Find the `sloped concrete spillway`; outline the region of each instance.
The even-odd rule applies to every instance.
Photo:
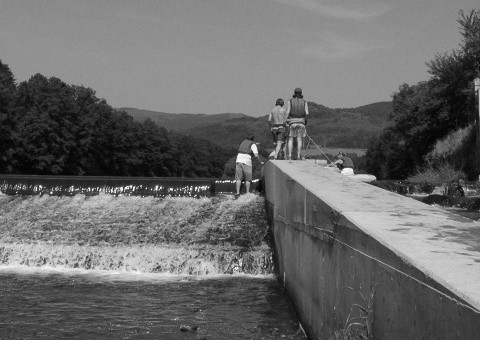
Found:
[[[480,223],[400,195],[354,180],[308,161],[275,161],[267,163],[264,170],[267,204],[273,232],[279,275],[296,307],[305,330],[312,339],[327,339],[334,334],[355,333],[377,339],[478,339],[480,332]]]
[[[273,273],[272,250],[265,240],[268,230],[262,197],[256,194],[242,195],[241,199],[236,200],[230,195],[212,195],[216,192],[228,190],[232,181],[222,181],[195,179],[89,177],[29,176],[13,176],[1,175],[0,180],[0,265],[18,265],[36,267],[49,267],[131,271],[193,275],[230,274],[241,273],[256,275],[268,275]]]

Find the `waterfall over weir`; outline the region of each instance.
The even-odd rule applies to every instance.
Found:
[[[248,194],[235,201],[231,195],[213,195],[212,182],[208,180],[178,180],[166,179],[161,183],[148,179],[21,176],[3,176],[2,193],[0,197],[0,265],[17,266],[93,269],[135,272],[195,275],[228,274],[241,273],[257,275],[268,275],[273,273],[273,254],[266,241],[268,229],[262,196],[254,194]]]
[[[0,176],[0,315],[0,338],[91,339],[153,339],[176,340],[201,339],[306,339],[296,314],[274,276],[273,252],[270,246],[264,198],[257,194],[246,194],[235,200],[231,193],[235,186],[232,180],[107,178],[21,176]]]

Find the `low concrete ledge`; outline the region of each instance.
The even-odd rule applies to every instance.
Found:
[[[266,198],[275,242],[276,258],[279,275],[295,305],[307,333],[311,339],[327,339],[334,331],[344,329],[352,322],[352,317],[363,314],[365,318],[361,319],[375,339],[478,339],[480,332],[480,223],[352,179],[317,165],[311,161],[272,161],[265,165],[265,178]]]

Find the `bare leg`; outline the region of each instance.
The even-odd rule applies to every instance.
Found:
[[[250,186],[251,182],[249,181],[245,181],[246,187],[246,193],[250,193]]]
[[[288,142],[288,159],[291,159],[291,156],[293,148],[293,139],[294,139],[293,137],[289,137]]]
[[[297,136],[297,160],[301,160],[302,143],[302,137]]]
[[[241,180],[237,180],[236,183],[236,192],[239,196],[240,193],[241,183],[242,182]]]
[[[283,143],[279,142],[278,141],[276,146],[274,158],[277,159],[279,153],[281,149]]]

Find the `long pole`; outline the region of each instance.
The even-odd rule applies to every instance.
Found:
[[[480,76],[474,79],[474,84],[476,99],[477,108],[478,112],[477,121],[480,121]],[[479,125],[480,127],[480,124]]]
[[[476,140],[476,145],[477,145],[475,154],[476,156],[475,165],[476,163],[477,172],[480,172],[480,165],[479,167],[480,159],[480,73],[474,80],[474,85],[477,111],[476,120],[477,133]],[[480,174],[479,176],[479,182],[480,180]]]

